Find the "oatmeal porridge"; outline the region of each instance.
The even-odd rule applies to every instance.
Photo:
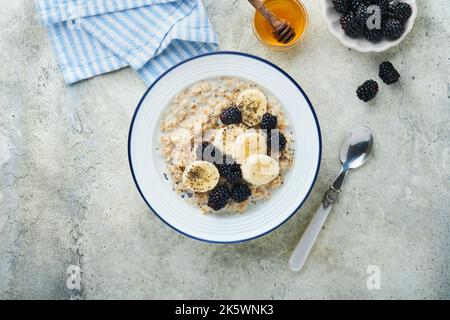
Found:
[[[293,143],[289,125],[279,101],[255,84],[238,78],[228,77],[221,77],[198,82],[177,94],[164,114],[161,125],[161,152],[167,167],[166,175],[172,184],[174,191],[205,213],[225,209],[232,212],[244,212],[250,204],[269,198],[272,192],[283,184],[284,176],[292,165],[294,157]]]

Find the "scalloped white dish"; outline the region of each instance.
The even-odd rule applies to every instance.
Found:
[[[130,128],[128,150],[131,171],[138,190],[150,209],[169,226],[187,236],[204,241],[218,243],[230,243],[250,240],[268,233],[290,218],[300,208],[312,189],[318,173],[321,157],[321,138],[319,124],[311,103],[299,85],[285,72],[273,64],[258,57],[238,52],[217,52],[196,57],[185,61],[167,71],[147,90],[136,109]],[[273,193],[270,198],[250,207],[243,214],[202,214],[197,207],[193,206],[172,190],[171,182],[164,177],[165,162],[158,149],[161,134],[160,129],[161,120],[167,107],[177,93],[199,81],[222,76],[238,77],[256,83],[276,97],[283,106],[292,130],[295,153],[295,159],[291,168],[285,177],[284,184]]]
[[[333,35],[345,46],[356,50],[360,52],[373,52],[377,53],[385,51],[396,46],[403,41],[413,28],[418,11],[416,0],[402,0],[410,5],[412,9],[412,14],[405,26],[405,32],[400,38],[394,41],[383,40],[377,43],[373,43],[365,39],[354,39],[346,35],[342,29],[339,20],[342,14],[338,13],[334,8],[332,0],[322,0],[324,9],[324,12],[328,28]]]

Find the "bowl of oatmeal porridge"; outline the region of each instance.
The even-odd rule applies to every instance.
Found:
[[[270,232],[287,220],[298,210],[309,194],[315,182],[319,168],[321,155],[321,140],[319,124],[312,105],[299,85],[286,73],[271,63],[255,56],[234,52],[219,52],[195,57],[175,66],[164,74],[149,88],[136,109],[130,128],[128,149],[131,172],[139,192],[146,203],[159,218],[176,230],[193,238],[210,242],[228,243],[249,240]]]

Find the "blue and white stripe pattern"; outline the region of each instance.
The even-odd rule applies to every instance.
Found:
[[[201,0],[36,0],[39,17],[47,25],[53,46],[66,83],[71,84],[81,80],[129,66],[135,70],[148,86],[168,68],[192,56],[217,50],[218,41]]]

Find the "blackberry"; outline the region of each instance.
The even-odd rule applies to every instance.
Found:
[[[373,14],[368,12],[368,5],[364,4],[363,4],[356,8],[355,10],[355,14],[356,18],[363,27],[367,26],[367,22],[369,18],[369,17]]]
[[[251,191],[247,184],[245,184],[239,183],[241,184],[236,184],[232,187],[231,192],[231,197],[234,201],[238,202],[242,202],[248,199],[251,195]]]
[[[385,21],[383,27],[383,32],[385,37],[390,40],[395,40],[401,37],[405,30],[404,26],[402,22],[398,20],[390,18]]]
[[[358,88],[356,92],[359,99],[365,101],[363,102],[367,102],[373,99],[376,95],[378,91],[378,84],[376,81],[372,80],[368,80],[365,82],[359,87]]]
[[[391,62],[385,61],[380,64],[379,71],[379,76],[383,81],[385,83],[388,85],[395,83],[399,80],[400,76],[398,72],[394,67]]]
[[[241,180],[242,178],[242,172],[239,164],[235,163],[227,164],[229,163],[225,163],[221,164],[217,164],[216,166],[221,176],[226,179],[229,183],[235,183]]]
[[[355,14],[359,22],[365,27],[371,28],[371,30],[376,27],[381,30],[379,23],[381,23],[387,12],[387,5],[384,9],[384,5],[379,4],[371,2],[367,4],[363,4],[359,6],[359,7],[355,9]],[[378,12],[372,6],[376,5],[380,8],[380,13],[381,17],[374,16]],[[381,0],[379,0],[379,3],[382,3]],[[380,17],[381,19],[379,22]]]
[[[340,23],[342,28],[347,35],[353,38],[357,38],[361,36],[363,33],[363,29],[360,22],[359,21],[356,17],[354,13],[350,11],[342,15],[340,19]]]
[[[277,130],[275,130],[267,134],[267,146],[271,153],[271,147],[278,144],[278,150],[280,151],[284,150],[287,144],[287,140],[284,134]],[[275,134],[278,133],[278,136]]]
[[[230,107],[221,112],[220,117],[221,120],[223,124],[227,125],[240,123],[242,119],[240,109],[237,107]]]
[[[350,11],[350,12],[345,13],[341,16],[339,21],[342,29],[345,31],[347,30],[351,20],[355,17],[354,16],[353,12]]]
[[[332,2],[336,11],[340,13],[344,13],[347,12],[350,6],[350,4],[351,0],[332,0]]]
[[[402,21],[405,21],[409,19],[412,14],[412,10],[411,6],[407,3],[394,1],[395,2],[390,3],[388,7],[388,13],[389,17]]]
[[[269,113],[265,113],[262,117],[262,120],[260,126],[261,129],[272,130],[270,129],[275,129],[277,125],[277,117]]]
[[[213,210],[217,211],[223,208],[227,205],[229,198],[230,200],[231,194],[229,188],[225,185],[219,185],[209,193],[207,205],[213,209]]]
[[[350,4],[349,9],[350,10],[356,11],[361,5],[368,5],[369,3],[369,1],[367,0],[350,0]]]
[[[195,151],[197,159],[207,161],[212,163],[216,162],[214,161],[217,153],[218,157],[220,153],[220,152],[216,147],[209,142],[205,141],[200,144],[197,147]]]
[[[388,14],[388,8],[390,0],[372,0],[371,3],[371,5],[377,5],[380,9],[381,16],[384,17]]]
[[[383,36],[383,31],[379,29],[373,29],[365,28],[364,31],[364,35],[366,39],[372,42],[378,42],[382,40]]]

